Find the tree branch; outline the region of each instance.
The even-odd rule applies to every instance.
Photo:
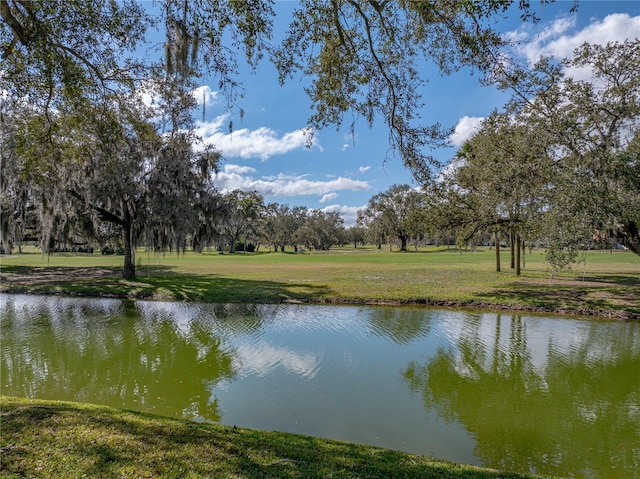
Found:
[[[29,35],[21,23],[16,18],[11,10],[9,0],[2,0],[0,3],[0,14],[5,22],[11,29],[14,35],[14,37],[9,45],[3,50],[2,59],[7,59],[13,52],[17,41],[20,41],[25,46],[29,41]]]
[[[391,110],[389,114],[389,126],[398,133],[400,146],[403,144],[403,136],[397,127],[396,122],[396,115],[397,97],[394,84],[386,72],[383,64],[377,54],[373,43],[373,39],[370,22],[366,15],[361,8],[358,2],[354,0],[349,0],[349,3],[353,6],[364,21],[369,49],[369,51],[377,65],[378,69],[388,86],[391,98]]]
[[[99,206],[92,203],[88,202],[76,191],[72,189],[69,189],[68,192],[72,197],[80,201],[88,206],[94,210],[98,213],[101,220],[123,226],[125,225],[125,221],[121,218],[115,214]]]

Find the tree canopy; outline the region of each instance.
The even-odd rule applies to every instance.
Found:
[[[157,76],[179,78],[182,89],[193,85],[190,81],[204,74],[215,77],[232,105],[239,85],[238,58],[240,54],[254,67],[267,51],[283,82],[297,73],[308,75],[312,82],[308,92],[313,110],[310,123],[314,128],[341,124],[348,111],[372,124],[377,116],[383,118],[389,129],[391,148],[417,176],[428,177],[435,161],[427,148],[445,143],[449,131],[438,124],[422,125],[419,112],[424,107],[419,88],[426,80],[417,75],[416,64],[421,61],[432,61],[446,73],[467,64],[483,71],[496,63],[503,40],[494,29],[494,17],[506,13],[515,3],[523,18],[536,18],[529,1],[515,0],[369,1],[344,0],[302,1],[296,9],[286,37],[280,45],[270,45],[274,13],[271,1],[242,1],[166,0],[158,2],[155,16],[134,0],[119,2],[108,0],[70,0],[62,3],[55,0],[5,0],[0,3],[0,52],[4,61],[0,87],[14,97],[27,97],[39,103],[45,112],[63,100],[78,102],[124,88],[132,89]],[[164,33],[163,56],[157,51],[159,46],[149,45],[146,36],[152,29]]]
[[[452,169],[448,206],[453,224],[468,228],[468,238],[485,228],[508,225],[509,229],[547,247],[547,258],[554,267],[563,267],[576,260],[579,251],[604,241],[617,242],[640,255],[640,187],[638,139],[640,128],[640,81],[636,73],[640,67],[640,40],[602,45],[585,44],[576,49],[573,57],[556,62],[548,58],[541,60],[533,69],[504,76],[502,82],[514,92],[503,113],[492,114],[468,143]]]

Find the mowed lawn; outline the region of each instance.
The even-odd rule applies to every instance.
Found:
[[[517,278],[509,266],[509,251],[502,250],[502,273],[495,272],[495,252],[483,247],[474,252],[432,247],[409,252],[390,251],[387,245],[380,250],[370,246],[337,248],[327,252],[272,252],[221,254],[215,251],[180,254],[152,254],[139,249],[136,260],[137,280],[127,282],[119,277],[123,256],[56,254],[44,257],[36,249],[26,249],[24,254],[1,256],[1,291],[98,296],[106,296],[213,302],[241,302],[384,303],[413,303],[460,307],[504,308],[632,318],[640,318],[640,257],[626,251],[591,251],[586,254],[586,262],[574,266],[573,270],[554,274],[544,259],[543,251],[526,252],[523,274]]]

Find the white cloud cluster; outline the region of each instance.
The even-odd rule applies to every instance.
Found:
[[[299,149],[304,149],[307,145],[311,131],[305,128],[287,132],[279,136],[272,128],[262,127],[252,130],[246,128],[235,130],[230,126],[228,116],[222,115],[210,122],[197,122],[195,133],[202,138],[205,144],[213,144],[220,150],[225,157],[258,158],[264,161],[272,156],[283,154]],[[320,148],[317,142],[313,140],[313,146]]]
[[[558,58],[570,57],[575,49],[584,43],[604,45],[608,42],[622,42],[628,39],[632,40],[640,37],[640,15],[632,16],[626,13],[617,13],[608,15],[601,20],[592,22],[579,31],[573,31],[575,27],[575,17],[565,17],[556,19],[533,38],[522,28],[514,32],[510,32],[506,37],[528,42],[517,50],[531,63],[535,63],[543,56],[552,56]]]
[[[450,136],[450,140],[454,145],[459,147],[463,145],[465,141],[469,140],[479,129],[484,119],[483,117],[477,117],[463,116],[458,122],[453,133]]]
[[[362,173],[369,171],[371,168],[371,166],[360,166],[359,168],[359,172]]]
[[[370,188],[369,183],[344,177],[339,177],[326,181],[309,180],[305,175],[290,175],[280,174],[273,176],[265,176],[258,178],[254,176],[257,170],[250,167],[230,164],[226,164],[221,172],[214,177],[214,184],[223,191],[230,191],[236,189],[247,191],[256,191],[265,197],[274,196],[291,196],[316,195],[321,196],[324,201],[329,201],[337,196],[336,192],[345,190],[354,191],[364,191]]]
[[[357,207],[334,204],[335,205],[329,205],[325,207],[320,210],[326,213],[337,212],[344,220],[344,224],[346,228],[348,228],[355,225],[357,220],[357,215],[359,211],[365,208],[365,206],[361,206]]]

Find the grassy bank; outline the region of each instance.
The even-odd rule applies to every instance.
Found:
[[[640,318],[640,258],[625,251],[589,252],[584,263],[569,272],[552,275],[541,251],[526,255],[526,265],[521,277],[516,277],[509,268],[508,257],[503,258],[503,273],[495,272],[494,253],[486,249],[470,252],[431,248],[407,252],[391,252],[370,247],[337,249],[324,253],[295,254],[291,253],[221,254],[214,252],[160,255],[139,251],[137,261],[137,281],[125,281],[120,278],[121,256],[55,254],[47,257],[34,250],[1,258],[1,291],[12,292],[124,297],[212,302],[238,302],[391,303],[416,303],[447,306],[493,308],[594,315],[618,318]]]
[[[534,476],[506,473],[438,461],[410,454],[377,448],[278,432],[269,432],[189,422],[89,405],[0,397],[1,423],[1,475],[5,477],[66,478],[74,477],[181,478],[213,477],[218,478],[425,478],[525,478]]]

